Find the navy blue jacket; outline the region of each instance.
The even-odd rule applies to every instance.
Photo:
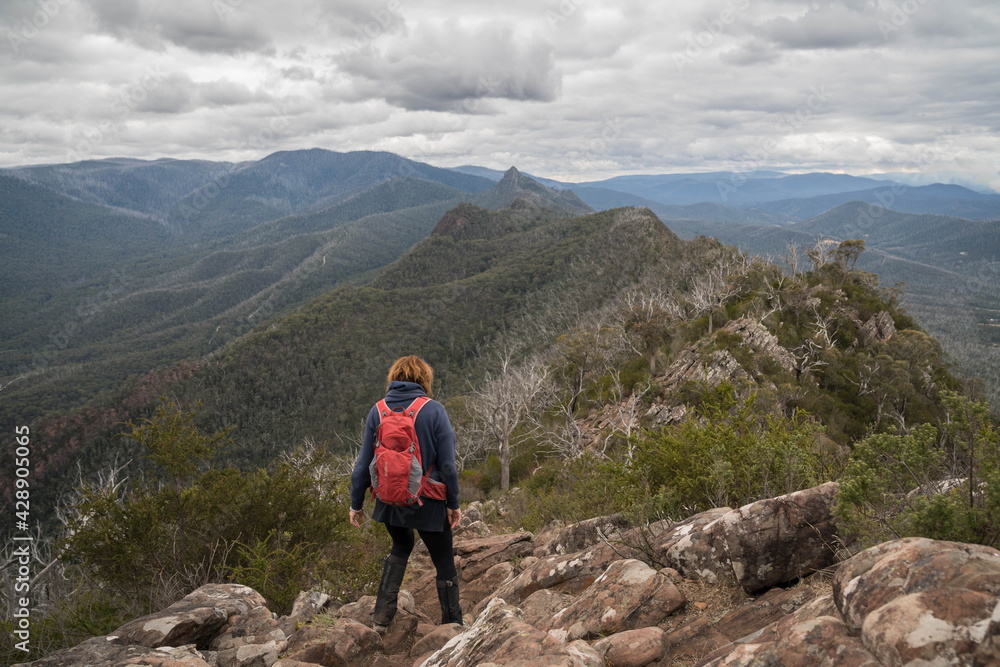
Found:
[[[422,498],[423,506],[399,507],[386,506],[376,499],[373,519],[387,524],[419,529],[442,530],[446,517],[445,507],[458,510],[458,477],[455,462],[455,436],[445,409],[438,401],[430,400],[418,413],[415,423],[415,429],[420,446],[422,467],[425,474],[433,466],[430,478],[446,484],[447,497],[445,501]],[[378,407],[373,406],[367,418],[361,451],[351,477],[351,508],[358,511],[362,508],[367,490],[371,485],[369,466],[374,455],[375,432],[379,422]],[[408,407],[415,398],[426,395],[421,385],[410,382],[393,381],[385,397],[388,408]]]

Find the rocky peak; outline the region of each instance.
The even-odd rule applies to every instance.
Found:
[[[493,188],[475,196],[474,203],[488,209],[502,209],[511,207],[516,200],[521,200],[517,205],[522,208],[529,204],[539,208],[552,210],[561,214],[573,216],[592,213],[593,209],[581,200],[572,191],[550,188],[521,173],[513,165]]]

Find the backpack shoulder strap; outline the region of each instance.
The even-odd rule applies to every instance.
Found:
[[[390,412],[390,410],[386,404],[384,399],[381,399],[376,405],[377,410],[378,412],[379,422],[381,422],[382,418]]]
[[[426,396],[419,396],[408,406],[407,411],[411,416],[415,425],[416,418],[420,411],[431,399]]]

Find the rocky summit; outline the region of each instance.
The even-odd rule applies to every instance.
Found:
[[[1000,552],[990,547],[914,538],[887,542],[849,556],[850,536],[840,535],[832,515],[839,485],[828,484],[732,509],[719,507],[678,522],[663,521],[639,528],[626,528],[619,516],[601,517],[566,526],[553,524],[539,533],[493,534],[480,519],[482,507],[473,502],[456,534],[455,552],[462,583],[462,604],[468,625],[439,625],[433,568],[425,552],[415,552],[393,622],[382,636],[370,629],[373,596],[340,605],[320,590],[301,592],[289,615],[279,617],[266,608],[264,598],[249,587],[225,584],[205,585],[162,611],[129,622],[116,631],[28,664],[32,667],[156,665],[166,667],[281,667],[534,665],[588,667],[806,665],[1000,665]]]

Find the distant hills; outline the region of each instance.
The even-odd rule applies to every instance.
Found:
[[[964,321],[965,337],[930,328],[947,340],[966,341],[969,352],[956,354],[971,370],[990,358],[995,336],[990,285],[996,278],[999,196],[941,183],[909,188],[894,181],[834,174],[788,175],[773,171],[625,176],[586,183],[570,183],[471,166],[447,170],[386,153],[366,151],[345,153],[316,149],[279,152],[254,162],[114,159],[0,170],[1,259],[0,388],[13,381],[0,400],[24,418],[83,404],[128,378],[186,359],[199,359],[257,327],[264,320],[291,311],[341,285],[368,283],[382,269],[430,234],[446,212],[466,201],[486,209],[535,208],[568,216],[627,206],[647,207],[682,238],[709,235],[758,253],[778,258],[789,240],[805,245],[820,237],[863,236],[872,251],[863,259],[887,281],[905,280],[918,316],[939,303],[962,304],[965,315],[935,317],[944,324]],[[864,222],[871,211],[880,211],[877,226]],[[960,275],[960,297],[949,295]]]
[[[594,208],[601,209],[618,206],[659,204],[674,207],[713,205],[733,210],[718,209],[710,216],[713,220],[725,216],[729,221],[776,222],[803,221],[844,203],[862,201],[909,213],[931,213],[977,220],[1000,219],[1000,194],[980,192],[955,184],[934,184],[911,186],[890,179],[859,177],[832,173],[788,174],[766,171],[748,173],[730,172],[622,176],[600,181],[569,183],[537,179],[551,187],[569,189]],[[501,172],[482,168],[460,167],[455,170],[497,180]],[[696,212],[673,209],[671,217],[699,217]]]
[[[276,154],[206,185],[201,182],[214,172],[200,163],[168,163],[171,170],[193,169],[188,185],[198,186],[193,194],[176,189],[182,178],[165,179],[160,216],[124,208],[137,202],[121,195],[115,209],[69,197],[68,191],[98,199],[127,175],[147,183],[164,170],[164,162],[121,161],[35,169],[65,190],[64,194],[17,177],[0,175],[0,228],[6,241],[0,249],[3,268],[0,386],[13,382],[0,396],[4,419],[31,419],[49,411],[82,405],[127,379],[183,360],[202,358],[269,318],[294,309],[344,283],[364,283],[430,233],[446,211],[466,200],[501,209],[515,201],[568,216],[592,210],[571,193],[552,190],[524,178],[514,169],[499,183],[432,167],[382,153],[337,154],[326,151],[304,151],[300,154]],[[192,218],[178,223],[179,210],[204,203]],[[227,217],[213,217],[211,211],[224,209]],[[254,203],[266,193],[268,204]]]

